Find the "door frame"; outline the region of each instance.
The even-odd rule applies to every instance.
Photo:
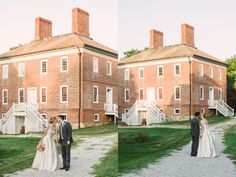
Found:
[[[113,100],[113,88],[111,87],[106,87],[106,94],[105,98],[106,96],[105,100],[106,100],[105,102],[107,106],[107,98],[108,89],[112,90],[111,91],[111,99],[110,97],[111,101],[111,108],[112,110]]]
[[[214,104],[213,101],[214,103],[214,87],[209,87],[208,92],[209,95],[208,96],[210,106]],[[210,99],[211,97],[212,94],[212,99]]]
[[[27,90],[27,102],[29,105],[29,95],[30,97],[29,93],[30,89],[35,89],[36,91],[36,103],[34,104],[37,104],[37,87],[28,87]]]
[[[156,93],[155,87],[147,87],[146,90],[146,100],[149,101],[156,101],[156,95],[155,91]],[[148,100],[148,91],[152,89],[154,94],[154,99],[152,100]]]

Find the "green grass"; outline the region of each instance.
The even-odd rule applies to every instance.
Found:
[[[230,120],[230,118],[222,116],[210,116],[205,118],[207,119],[209,124],[216,124]],[[190,126],[190,120],[186,120],[184,121],[174,121],[162,123],[164,125],[185,125]]]
[[[139,169],[145,167],[150,163],[154,162],[159,159],[169,154],[174,150],[181,148],[185,144],[189,143],[190,139],[189,130],[185,129],[163,128],[127,128],[123,129],[118,129],[119,134],[118,145],[119,143],[118,150],[118,173],[124,173]]]
[[[236,165],[236,126],[232,126],[232,127],[226,130],[224,136],[224,137],[226,148],[224,152],[224,153],[228,154],[230,158],[231,158],[235,165]]]
[[[106,155],[105,157],[101,159],[101,163],[92,167],[94,168],[93,175],[94,173],[96,177],[117,177],[118,173],[118,147],[116,144]]]
[[[2,175],[5,174],[12,173],[17,171],[31,166],[36,151],[35,148],[38,142],[39,142],[39,138],[27,137],[23,138],[21,137],[9,138],[5,138],[1,136],[0,139],[0,176],[4,176]]]

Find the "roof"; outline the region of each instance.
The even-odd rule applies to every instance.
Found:
[[[194,47],[188,46],[190,45],[180,44],[176,44],[178,45],[173,45],[169,46],[161,47],[154,49],[151,48],[144,51],[140,53],[130,57],[123,59],[120,62],[119,60],[119,65],[123,65],[124,64],[141,62],[153,60],[162,59],[174,58],[183,57],[191,57],[200,58],[208,60],[219,63],[225,65],[227,64],[221,60],[210,55]]]
[[[76,34],[77,33],[68,33],[70,34],[66,34],[52,37],[47,39],[41,40],[34,40],[27,44],[21,45],[12,49],[5,53],[0,55],[0,59],[4,59],[6,58],[24,55],[53,50],[68,48],[77,47],[86,47],[95,49],[106,53],[112,55],[117,56],[117,52],[116,51],[97,42],[90,38]]]

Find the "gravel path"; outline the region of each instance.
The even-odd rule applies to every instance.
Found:
[[[63,170],[59,170],[52,172],[40,171],[32,169],[26,169],[17,173],[9,175],[7,176],[16,177],[66,177],[70,176],[77,177],[90,177],[95,176],[90,173],[93,171],[92,166],[99,163],[101,158],[109,151],[112,145],[112,144],[117,142],[117,134],[113,134],[113,135],[95,137],[79,138],[84,140],[83,141],[79,146],[72,150],[71,154],[72,158],[71,163],[71,167],[69,171],[67,172]],[[60,157],[60,162],[62,162],[61,155]]]
[[[224,124],[213,127],[212,130],[215,136],[216,140],[216,145],[218,156],[215,158],[198,158],[190,156],[190,150],[191,144],[184,146],[182,150],[178,151],[172,153],[172,155],[162,159],[160,161],[150,165],[147,167],[136,173],[132,173],[123,175],[123,177],[181,177],[236,177],[236,169],[234,165],[230,159],[223,153],[224,148],[223,139],[223,128],[227,128],[225,127],[236,123],[236,119],[231,121],[230,121],[224,125]]]

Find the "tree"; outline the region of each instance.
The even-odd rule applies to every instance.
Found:
[[[124,58],[127,58],[140,53],[148,49],[146,46],[143,50],[141,49],[132,49],[124,52],[123,55],[124,53]]]
[[[226,60],[227,65],[228,63],[227,72],[227,101],[230,106],[236,110],[236,55],[235,55],[231,57],[227,59]]]

